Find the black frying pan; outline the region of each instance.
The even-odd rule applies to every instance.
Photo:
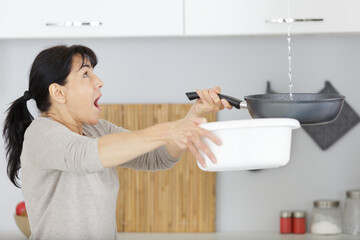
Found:
[[[252,118],[290,118],[297,119],[301,125],[316,125],[329,123],[333,121],[337,118],[341,111],[345,97],[341,95],[337,94],[307,93],[292,93],[293,99],[290,99],[290,93],[277,93],[275,94],[262,94],[245,96],[244,98],[246,102],[233,97],[227,96],[222,94],[218,94],[221,99],[225,99],[234,107],[238,109],[243,108],[247,108]],[[186,94],[190,101],[199,98],[198,94],[195,92],[188,92]]]

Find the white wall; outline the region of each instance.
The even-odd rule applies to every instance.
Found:
[[[31,63],[38,52],[44,48],[58,44],[84,44],[92,48],[99,56],[99,63],[95,70],[105,83],[101,103],[174,103],[187,102],[184,92],[220,85],[226,94],[241,98],[246,95],[265,92],[265,81],[270,80],[275,91],[287,91],[287,44],[285,36],[271,37],[185,38],[144,38],[75,40],[0,40],[0,98],[1,102],[0,111],[4,113],[8,103],[21,96],[27,88],[27,79]],[[302,129],[294,131],[291,161],[286,167],[258,172],[240,171],[219,173],[217,181],[217,231],[244,231],[255,230],[278,231],[279,210],[284,209],[301,209],[311,213],[312,201],[321,198],[331,198],[344,200],[346,189],[360,188],[360,123],[328,150],[323,152]],[[297,36],[293,38],[293,76],[295,92],[317,92],[323,87],[325,80],[330,80],[340,93],[344,94],[349,104],[360,114],[360,96],[359,92],[360,36]],[[15,188],[7,178],[3,144],[1,139],[0,155],[0,231],[17,229],[12,216],[17,202],[23,200],[20,190]],[[247,110],[224,110],[219,115],[219,120],[249,118]],[[1,114],[0,119],[2,123],[5,115]]]

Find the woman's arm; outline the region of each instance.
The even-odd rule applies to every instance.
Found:
[[[202,142],[201,137],[207,137],[219,146],[222,142],[210,132],[198,126],[200,124],[206,122],[205,115],[210,112],[215,112],[225,108],[232,109],[231,105],[224,99],[220,100],[217,94],[221,91],[220,86],[215,88],[196,91],[200,98],[193,105],[185,118],[177,121],[160,124],[141,130],[133,132],[117,133],[107,135],[100,137],[98,144],[98,149],[101,162],[104,167],[111,167],[123,164],[139,156],[149,152],[165,144],[166,148],[171,157],[178,158],[186,150],[190,151],[196,158],[203,167],[205,167],[205,161],[199,152],[199,149],[206,154],[212,162],[216,163],[216,158],[207,146]]]
[[[154,125],[154,126],[141,130],[137,131],[120,133],[115,133],[106,135],[99,138],[98,143],[98,150],[101,163],[105,167],[111,167],[119,165],[129,161],[158,147],[167,143],[165,139],[157,130],[159,125]]]
[[[180,151],[188,150],[196,156],[200,156],[198,149],[202,150],[213,162],[217,161],[207,146],[202,142],[201,137],[207,137],[215,143],[220,144],[220,140],[210,132],[198,126],[198,125],[207,121],[203,118],[185,118],[177,121],[159,124],[153,126],[142,130],[131,132],[110,134],[100,137],[98,141],[98,150],[100,161],[104,167],[111,167],[120,165],[129,161],[137,157],[153,150],[163,145],[170,146],[175,148]],[[204,165],[205,161],[201,158],[199,162]],[[171,155],[174,156],[170,149],[167,149]]]

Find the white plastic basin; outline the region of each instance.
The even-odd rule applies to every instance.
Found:
[[[230,121],[223,121],[201,124],[199,126],[210,131],[222,140],[222,145],[218,146],[208,139],[204,137],[204,141],[214,154],[217,159],[217,164],[212,163],[208,157],[204,153],[200,151],[206,163],[206,168],[204,168],[198,163],[199,168],[205,171],[220,171],[243,170],[273,168],[286,165],[290,159],[290,155],[292,134],[292,130],[300,127],[300,123],[296,119],[276,118],[265,118],[261,119],[253,119]]]

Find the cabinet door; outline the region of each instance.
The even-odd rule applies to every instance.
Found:
[[[114,30],[120,36],[179,36],[183,35],[183,0],[118,0],[116,4],[118,6],[112,10],[113,15],[116,16],[117,26]]]
[[[292,31],[299,34],[318,33],[343,33],[360,32],[360,16],[359,12],[360,8],[360,0],[291,0],[290,4],[291,10],[291,18],[298,19],[323,19],[323,21],[315,22],[294,22],[291,27]]]
[[[182,35],[183,29],[182,13],[183,9],[182,0],[104,0],[100,2],[92,0],[78,0],[74,1],[68,0],[57,1],[51,0],[9,0],[0,2],[0,38],[41,38],[64,37],[110,37],[133,36],[141,36]]]
[[[287,23],[269,23],[269,20],[282,19],[286,20],[288,17],[288,0],[185,0],[185,35],[254,35],[283,34],[287,33]],[[296,34],[319,33],[329,33],[360,32],[360,15],[355,10],[360,9],[360,0],[290,0],[290,18],[299,20],[304,19],[307,21],[295,21],[291,26],[291,31]],[[308,21],[312,19],[322,19],[322,21]]]
[[[250,35],[276,33],[284,33],[288,30],[286,24],[272,24],[266,23],[265,19],[271,19],[283,17],[286,17],[287,11],[287,0],[185,0],[185,35]]]
[[[105,6],[111,1],[107,0],[102,1],[103,3],[96,6],[91,1],[79,0],[74,1],[66,0],[59,1],[49,0],[12,0],[10,1],[2,1],[0,11],[0,36],[4,38],[40,38],[45,37],[49,38],[54,37],[91,37],[106,33],[108,29],[106,10]],[[90,26],[85,24],[94,21],[101,21],[104,26]],[[75,26],[78,24],[83,24],[85,25]]]

